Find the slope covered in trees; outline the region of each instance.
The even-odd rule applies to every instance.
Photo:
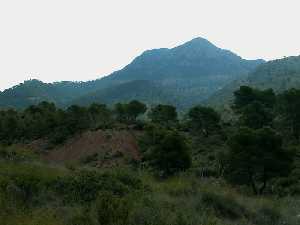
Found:
[[[199,103],[208,97],[216,91],[233,80],[244,76],[251,71],[258,65],[264,62],[263,60],[246,60],[227,50],[220,49],[208,41],[202,38],[196,38],[182,45],[169,49],[156,49],[146,51],[135,59],[128,65],[122,69],[111,74],[101,79],[87,82],[59,82],[51,84],[46,84],[36,80],[30,80],[0,93],[0,108],[10,107],[21,108],[44,101],[50,101],[55,103],[60,106],[68,106],[72,104],[81,104],[85,101],[89,102],[106,103],[113,103],[117,101],[129,101],[135,99],[143,101],[148,104],[170,102],[181,108],[186,108]],[[144,86],[147,91],[142,91]],[[145,82],[137,83],[142,80]],[[146,85],[146,81],[150,81]]]
[[[261,60],[245,60],[230,51],[221,49],[204,39],[200,38],[196,38],[180,46],[170,49],[157,49],[146,51],[123,69],[115,72],[109,76],[101,79],[101,85],[113,87],[117,93],[118,86],[111,86],[130,82],[136,80],[146,80],[154,82],[160,85],[162,90],[168,94],[170,98],[175,97],[177,99],[171,103],[178,107],[186,109],[191,106],[199,103],[208,97],[217,90],[233,80],[244,76],[254,69],[258,65],[264,62]],[[101,91],[96,96],[109,99],[112,97],[105,94],[100,95]],[[157,102],[151,98],[147,99],[139,99],[150,103]],[[137,96],[144,95],[143,91],[137,91]],[[91,95],[85,99],[95,98]],[[122,95],[119,95],[119,99],[122,100]],[[161,103],[166,102],[162,98]],[[154,88],[153,93],[156,91]]]
[[[147,80],[136,80],[124,83],[110,87],[102,89],[96,91],[83,96],[76,99],[71,103],[75,104],[84,105],[88,105],[95,102],[98,102],[107,104],[112,105],[119,102],[129,102],[130,100],[137,99],[141,101],[145,102],[149,104],[168,103],[176,103],[177,99],[176,96],[174,96],[158,82],[154,82]]]
[[[97,89],[97,81],[93,82],[72,82],[64,81],[66,82],[44,83],[41,81],[33,79],[33,80],[24,81],[24,82],[18,85],[3,91],[4,92],[0,92],[0,108],[24,108],[34,104],[37,104],[43,101],[53,102],[60,106],[64,106],[69,104],[69,102],[78,97]]]
[[[175,106],[162,104],[154,105],[149,108],[144,103],[134,100],[127,103],[116,103],[113,107],[97,104],[82,106],[72,105],[65,109],[59,109],[54,104],[46,102],[20,110],[0,110],[0,220],[6,225],[37,224],[98,225],[102,224],[143,225],[149,224],[234,225],[249,224],[254,225],[281,224],[294,225],[299,224],[300,164],[299,150],[300,142],[300,115],[300,89],[289,89],[277,95],[272,89],[266,90],[254,89],[247,86],[240,86],[234,93],[234,98],[231,107],[237,119],[227,122],[223,121],[221,115],[212,108],[200,105],[190,108],[183,117],[179,117]],[[129,137],[136,143],[129,153],[120,142]],[[86,139],[79,154],[71,151],[78,150],[80,146],[72,148],[69,144]],[[45,143],[38,148],[30,148],[38,142]],[[57,160],[58,150],[65,156]],[[123,133],[128,135],[122,138],[117,136]],[[91,148],[95,143],[99,143],[98,147]]]
[[[214,105],[219,105],[226,104],[233,99],[233,92],[241,85],[245,85],[250,86],[256,88],[265,89],[272,88],[276,92],[281,92],[290,88],[300,88],[300,56],[293,56],[285,58],[271,61],[270,61],[259,66],[251,73],[245,78],[238,79],[227,85],[225,87],[218,91],[207,100],[207,103]]]

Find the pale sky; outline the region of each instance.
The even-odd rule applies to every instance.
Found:
[[[268,60],[287,56],[300,54],[300,0],[295,0],[0,0],[0,91],[31,78],[36,78],[46,82],[66,80],[89,80],[99,78],[123,67],[145,50],[164,47],[173,47],[196,37],[203,37],[222,48],[228,49],[247,59],[263,58]]]

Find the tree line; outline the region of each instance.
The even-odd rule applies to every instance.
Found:
[[[163,176],[169,176],[192,167],[193,161],[190,144],[190,136],[197,136],[207,138],[216,135],[222,136],[222,141],[226,142],[226,148],[219,156],[218,160],[222,169],[222,176],[233,184],[248,185],[255,194],[262,194],[271,180],[284,176],[289,177],[296,165],[300,134],[300,89],[291,89],[279,94],[275,93],[272,89],[260,90],[245,86],[241,86],[234,94],[234,100],[231,106],[234,120],[227,122],[223,121],[220,113],[210,107],[198,105],[193,107],[186,112],[184,116],[179,118],[177,110],[174,106],[160,104],[149,108],[144,103],[134,100],[127,103],[118,103],[111,107],[101,104],[93,104],[87,107],[73,105],[65,109],[57,108],[53,103],[42,102],[37,105],[31,106],[22,111],[10,109],[0,111],[0,142],[5,145],[20,142],[28,142],[42,138],[48,139],[53,145],[60,144],[73,135],[81,133],[86,130],[91,130],[115,128],[123,124],[134,129],[140,129],[144,131],[140,143],[143,158],[142,163]],[[293,176],[290,182],[296,182],[297,177]]]

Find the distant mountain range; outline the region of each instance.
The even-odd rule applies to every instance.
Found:
[[[128,101],[134,99],[140,100],[150,104],[164,103],[173,104],[183,109],[202,102],[208,99],[217,92],[235,80],[243,79],[259,65],[264,63],[262,59],[256,60],[245,60],[230,51],[219,48],[203,38],[196,38],[180,46],[170,49],[165,48],[146,51],[136,58],[128,65],[122,69],[111,74],[101,79],[87,82],[59,82],[47,84],[37,80],[30,80],[4,91],[0,93],[0,107],[5,108],[9,107],[20,108],[46,100],[53,102],[62,107],[72,104],[88,104],[94,102],[112,104],[116,102]]]

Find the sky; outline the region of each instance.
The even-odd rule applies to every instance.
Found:
[[[299,11],[300,5],[300,0],[25,0],[0,0],[0,91],[29,79],[39,79],[45,82],[49,82],[66,80],[81,81],[96,79],[122,68],[147,49],[166,47],[171,48],[197,37],[204,37],[219,47],[228,49],[247,59],[262,58],[268,60],[300,54],[300,31],[299,27],[300,15]]]

